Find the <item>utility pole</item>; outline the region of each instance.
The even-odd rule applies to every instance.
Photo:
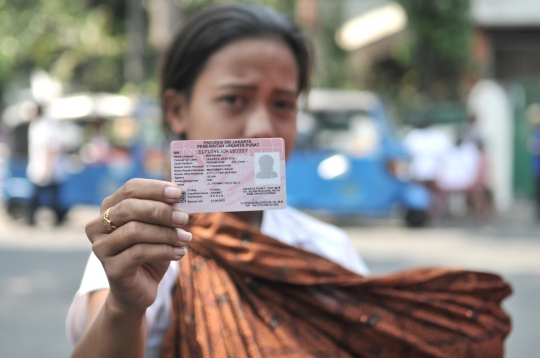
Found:
[[[172,37],[179,27],[181,23],[182,16],[180,2],[179,0],[148,0],[149,28],[149,43],[159,52],[163,52]]]
[[[126,0],[127,19],[126,28],[126,52],[124,62],[124,76],[126,81],[140,86],[144,77],[144,45],[145,33],[144,10],[142,4],[142,0]]]

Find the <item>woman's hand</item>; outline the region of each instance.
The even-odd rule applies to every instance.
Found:
[[[169,182],[133,178],[112,195],[106,198],[101,205],[101,215],[109,208],[109,219],[118,228],[111,232],[102,223],[102,216],[91,221],[86,227],[87,236],[92,243],[92,250],[102,263],[110,284],[109,303],[123,311],[143,311],[154,302],[157,292],[157,287],[172,261],[181,259],[186,253],[185,247],[191,239],[191,234],[181,229],[188,219],[188,214],[173,206],[180,198],[182,193],[178,186]]]

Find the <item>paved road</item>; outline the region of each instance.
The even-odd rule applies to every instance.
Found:
[[[91,208],[77,211],[65,227],[57,229],[45,224],[47,218],[42,216],[41,226],[33,229],[7,219],[4,214],[0,212],[0,358],[21,358],[34,357],[51,358],[68,357],[72,349],[65,336],[65,319],[72,297],[77,289],[91,248],[84,235],[84,222],[96,212]]]
[[[0,279],[0,356],[17,358],[30,357],[68,357],[71,349],[65,337],[64,320],[72,297],[78,286],[88,253],[78,250],[66,250],[56,251],[32,249],[18,249],[6,248],[0,250],[0,269],[2,273]]]
[[[359,226],[343,226],[349,233],[355,246],[365,259],[374,274],[381,274],[405,268],[434,265],[457,266],[501,273],[512,284],[515,294],[505,302],[505,306],[512,316],[514,327],[507,343],[507,358],[529,358],[540,357],[540,341],[537,337],[540,330],[540,311],[537,303],[540,296],[540,234],[536,226],[514,220],[510,222],[498,222],[496,226],[489,227],[433,228],[422,230],[408,230],[391,221],[363,223]],[[67,225],[59,230],[46,225],[46,214],[39,228],[30,229],[8,220],[0,212],[0,357],[18,358],[29,357],[53,358],[70,356],[71,348],[65,337],[64,321],[72,297],[78,286],[90,248],[84,235],[83,224],[96,214],[96,208],[80,208],[71,214]]]

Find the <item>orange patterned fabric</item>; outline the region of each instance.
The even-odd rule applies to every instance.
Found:
[[[162,357],[218,358],[293,357],[400,357],[495,358],[503,356],[503,342],[510,329],[510,320],[500,307],[501,301],[511,293],[511,288],[498,276],[485,273],[436,268],[415,269],[384,276],[362,277],[326,259],[282,243],[248,227],[231,214],[201,214],[192,219],[187,229],[194,235],[189,252],[180,262],[181,272],[173,293],[173,318],[162,347]]]

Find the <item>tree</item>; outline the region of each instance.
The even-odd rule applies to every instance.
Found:
[[[470,65],[471,40],[473,32],[473,25],[470,19],[470,0],[399,0],[407,13],[409,20],[409,24],[413,37],[413,41],[411,50],[413,67],[418,74],[419,78],[420,91],[425,93],[433,100],[449,99],[459,99],[461,95],[460,87],[463,75]]]
[[[219,3],[246,2],[262,4],[273,8],[291,18],[295,18],[296,2],[288,0],[92,0],[0,0],[0,101],[9,87],[22,88],[28,87],[28,75],[36,68],[42,68],[68,86],[71,91],[106,91],[115,92],[125,89],[136,92],[157,95],[157,66],[167,36],[162,35],[180,26],[183,16],[187,17],[206,6]],[[336,46],[333,33],[340,22],[340,1],[318,1],[318,21],[312,29],[307,29],[317,47],[315,85],[335,87],[342,87],[347,80],[347,70],[344,65],[347,54]],[[164,26],[164,17],[174,12],[179,14],[167,19],[168,26]],[[165,2],[170,9],[169,14],[161,8]],[[153,26],[157,21],[161,26]]]
[[[123,29],[119,28],[117,14],[119,1],[88,2],[81,0],[68,1],[58,0],[0,0],[0,84],[0,97],[6,91],[8,84],[19,83],[19,87],[27,87],[28,75],[34,68],[43,68],[62,81],[70,84],[77,89],[101,91],[118,91],[123,84],[122,71],[122,64],[124,48]]]
[[[279,12],[291,17],[295,16],[294,15],[294,1],[290,0],[222,0],[181,0],[180,2],[183,13],[187,16],[189,16],[205,7],[213,4],[242,3],[250,3],[261,4],[273,8]]]

